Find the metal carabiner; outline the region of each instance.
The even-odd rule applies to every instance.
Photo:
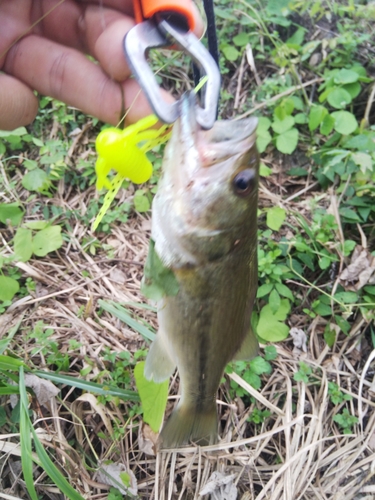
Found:
[[[209,129],[213,127],[216,118],[221,79],[218,66],[208,51],[189,28],[186,22],[180,22],[181,16],[170,13],[163,15],[156,15],[151,19],[142,22],[134,26],[126,35],[124,41],[124,51],[130,67],[141,87],[148,99],[153,110],[160,120],[166,123],[174,123],[179,115],[179,107],[177,102],[167,103],[163,98],[153,73],[146,59],[147,53],[151,48],[164,48],[172,45],[176,46],[191,57],[201,71],[201,76],[207,76],[207,81],[201,91],[200,102],[196,106],[196,120],[202,128]]]

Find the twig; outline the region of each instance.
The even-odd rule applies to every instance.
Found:
[[[363,123],[365,128],[368,127],[369,123],[369,117],[372,105],[374,101],[375,97],[375,83],[374,83],[368,99],[364,115],[363,119]]]
[[[297,85],[292,87],[285,91],[271,98],[264,102],[259,104],[250,110],[233,119],[238,120],[246,117],[252,114],[258,110],[263,108],[269,106],[271,102],[275,102],[281,98],[291,94],[297,90],[310,86],[316,83],[322,82],[324,80],[321,78],[316,78],[301,85]]]

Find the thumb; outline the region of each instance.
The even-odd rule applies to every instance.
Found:
[[[6,74],[0,72],[0,130],[13,130],[17,127],[27,125],[33,121],[38,111],[38,100],[31,89],[23,83],[15,78]]]

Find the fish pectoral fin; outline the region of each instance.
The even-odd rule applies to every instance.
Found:
[[[248,331],[240,348],[235,355],[233,359],[235,361],[243,361],[252,359],[258,355],[259,347],[258,341],[251,327]]]
[[[146,379],[159,383],[169,378],[173,373],[176,367],[176,363],[171,358],[169,354],[162,335],[159,333],[156,337],[151,346],[146,359],[144,373]]]
[[[193,442],[200,445],[205,445],[217,443],[217,429],[218,425],[216,405],[214,400],[211,405],[203,410],[198,409],[180,402],[172,413],[162,430],[159,439],[159,448],[162,449],[179,447],[189,444]]]

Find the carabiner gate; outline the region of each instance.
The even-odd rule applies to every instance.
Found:
[[[178,103],[167,103],[163,98],[154,75],[146,59],[147,53],[151,48],[164,48],[174,45],[190,56],[199,68],[202,76],[207,76],[207,81],[201,91],[200,99],[202,104],[197,103],[196,119],[200,126],[205,129],[212,128],[216,119],[221,79],[218,66],[208,51],[194,34],[184,23],[178,22],[178,16],[173,15],[167,16],[158,15],[153,18],[142,22],[134,26],[126,35],[124,41],[124,51],[130,67],[141,87],[148,99],[153,110],[160,120],[168,124],[173,123],[177,120],[179,113]]]

